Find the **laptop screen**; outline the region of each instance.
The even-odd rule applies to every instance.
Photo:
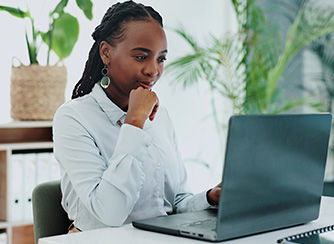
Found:
[[[218,238],[226,239],[303,223],[310,221],[318,217],[323,184],[331,122],[331,114],[292,114],[288,115],[249,115],[231,116],[229,123],[229,129],[227,141],[221,194],[217,228]]]

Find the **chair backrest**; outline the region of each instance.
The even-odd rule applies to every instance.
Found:
[[[60,181],[53,181],[40,184],[36,186],[32,194],[33,216],[34,223],[35,243],[37,244],[39,238],[68,233],[68,228],[71,222],[68,218],[67,214],[62,207],[61,202],[61,194]]]

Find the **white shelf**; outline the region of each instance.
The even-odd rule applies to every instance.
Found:
[[[8,227],[9,225],[9,223],[5,221],[0,221],[0,229],[4,229]]]
[[[31,152],[32,153],[51,152],[53,148],[52,135],[52,121],[14,121],[4,124],[0,124],[0,207],[0,218],[4,221],[0,221],[0,229],[8,234],[8,244],[19,243],[26,243],[26,241],[32,244],[34,239],[33,228],[33,220],[11,221],[7,221],[9,208],[8,205],[9,190],[11,189],[11,182],[9,178],[11,175],[11,169],[10,165],[12,156],[17,153]]]
[[[53,142],[31,142],[27,143],[16,143],[4,144],[0,144],[0,150],[22,150],[39,149],[46,149],[53,148]]]
[[[52,127],[52,121],[13,121],[11,122],[10,122],[3,124],[0,125],[0,128],[31,128],[48,127]]]

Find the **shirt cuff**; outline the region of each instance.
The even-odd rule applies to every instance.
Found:
[[[141,159],[145,158],[148,152],[148,148],[152,142],[152,138],[148,133],[141,129],[135,126],[127,124],[123,124],[121,127],[114,153],[115,152],[120,153],[124,153],[129,154],[135,157],[141,161],[144,161]]]
[[[207,196],[206,196],[207,191],[204,191],[202,192],[195,195],[194,194],[194,198],[196,198],[196,208],[200,210],[202,209],[206,209],[212,206],[212,205],[209,204],[207,200]]]

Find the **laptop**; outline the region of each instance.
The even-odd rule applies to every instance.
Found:
[[[252,115],[244,115],[232,116],[229,121],[222,180],[222,188],[218,207],[201,211],[161,216],[143,220],[134,221],[133,226],[141,229],[175,235],[211,241],[221,241],[306,223],[318,218],[320,206],[331,125],[331,115],[326,113],[318,114]]]

